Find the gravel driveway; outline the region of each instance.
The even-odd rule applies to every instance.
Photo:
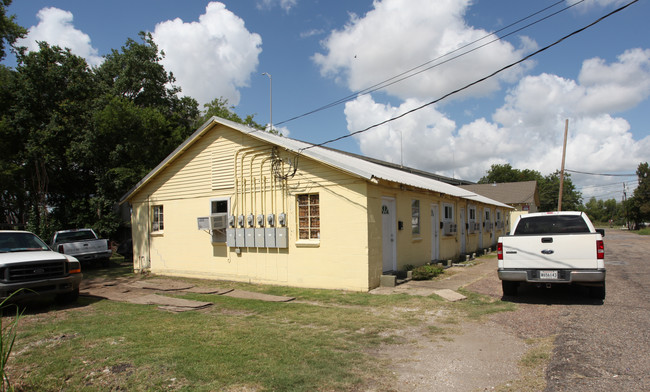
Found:
[[[538,378],[539,383],[527,382],[528,390],[565,391],[650,391],[650,303],[649,299],[650,277],[650,238],[619,230],[607,230],[606,238],[607,297],[604,302],[591,299],[585,287],[523,288],[517,297],[503,298],[518,303],[518,311],[495,314],[479,323],[465,323],[456,329],[460,332],[447,341],[403,347],[384,354],[392,359],[394,382],[388,390],[401,391],[449,391],[518,390],[516,381],[522,379],[519,362],[531,347],[530,342],[555,341],[548,364]],[[496,261],[489,261],[494,264],[494,271],[466,286],[469,290],[502,299],[501,285],[496,274]]]

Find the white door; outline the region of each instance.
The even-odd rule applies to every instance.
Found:
[[[460,210],[460,221],[459,225],[460,229],[460,248],[461,246],[460,253],[465,255],[466,251],[466,226],[465,211],[465,207],[461,207]]]
[[[439,259],[439,229],[438,204],[431,204],[431,231],[432,235],[431,242],[431,261],[435,261]]]
[[[479,246],[478,244],[479,250],[482,250],[483,248],[483,233],[484,229],[483,228],[483,224],[481,224],[481,218],[478,213],[477,216],[477,223],[479,223]]]
[[[391,198],[384,198],[382,200],[381,214],[382,212],[382,240],[383,250],[382,254],[383,260],[383,270],[384,272],[397,270],[396,257],[396,222],[395,199]]]

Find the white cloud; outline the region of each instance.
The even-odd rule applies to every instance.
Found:
[[[297,0],[258,0],[257,5],[257,9],[269,9],[277,5],[285,11],[289,12],[291,8],[297,4]]]
[[[58,46],[64,48],[69,48],[73,54],[85,58],[89,65],[98,66],[103,62],[103,58],[99,56],[96,48],[92,47],[90,37],[73,26],[73,15],[71,12],[52,7],[42,9],[36,14],[39,21],[37,25],[29,28],[28,34],[24,39],[20,39],[17,43],[20,46],[25,46],[31,51],[35,51],[39,50],[37,41],[44,41],[53,46]]]
[[[492,37],[454,53],[450,56],[440,57],[486,36],[488,32],[468,26],[462,18],[471,4],[471,0],[384,0],[373,2],[374,8],[361,18],[353,14],[344,29],[333,31],[322,43],[326,54],[318,53],[311,58],[320,68],[322,76],[332,76],[353,91],[359,91],[431,60],[441,58],[430,65],[442,62],[489,41]],[[439,97],[469,83],[521,58],[523,50],[537,46],[531,39],[521,38],[521,49],[516,49],[507,41],[498,41],[462,57],[463,61],[455,61],[446,63],[385,89],[388,94],[404,99],[415,98],[425,100]],[[500,80],[510,80],[521,73],[522,67],[515,68],[476,86],[456,98],[468,95],[485,95],[498,89]]]
[[[159,48],[165,52],[165,58],[160,62],[175,76],[183,94],[195,98],[202,104],[209,102],[215,98],[224,97],[234,106],[238,105],[240,98],[239,88],[248,86],[251,73],[255,71],[258,65],[262,41],[259,35],[248,31],[242,19],[227,9],[223,3],[212,2],[207,5],[205,14],[200,15],[198,22],[184,22],[179,18],[157,24],[152,35]]]
[[[459,127],[444,114],[430,106],[396,121],[356,136],[365,155],[396,162],[400,162],[400,143],[398,129],[403,132],[402,154],[405,165],[470,180],[478,180],[495,163],[510,163],[514,168],[536,170],[545,175],[560,169],[565,119],[569,118],[569,135],[567,149],[566,168],[593,173],[634,172],[639,162],[647,161],[650,148],[650,135],[636,141],[630,130],[630,124],[624,119],[611,114],[623,108],[631,108],[650,96],[650,83],[649,50],[630,50],[618,57],[618,62],[607,64],[598,58],[584,61],[578,82],[548,74],[524,77],[508,94],[503,105],[494,112],[491,121],[481,118]],[[368,95],[347,103],[345,111],[350,132],[365,128],[421,105],[422,101],[408,99],[398,107],[377,103]],[[580,177],[573,174],[575,184],[584,185],[609,181],[609,179]],[[598,193],[598,188],[585,189],[584,195],[587,199],[592,191]]]

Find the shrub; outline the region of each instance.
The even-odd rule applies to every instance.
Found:
[[[443,267],[435,265],[425,265],[414,268],[412,271],[412,280],[430,280],[439,275],[443,272]]]

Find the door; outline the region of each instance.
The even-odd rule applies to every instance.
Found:
[[[431,237],[432,235],[431,242],[431,261],[435,261],[439,259],[439,225],[438,204],[431,204]]]
[[[466,226],[465,211],[465,207],[461,207],[460,210],[460,221],[459,225],[460,229],[460,253],[465,255],[466,251]]]
[[[391,198],[383,197],[381,210],[382,216],[382,242],[383,272],[392,271],[397,271],[396,254],[396,207],[395,199]]]

